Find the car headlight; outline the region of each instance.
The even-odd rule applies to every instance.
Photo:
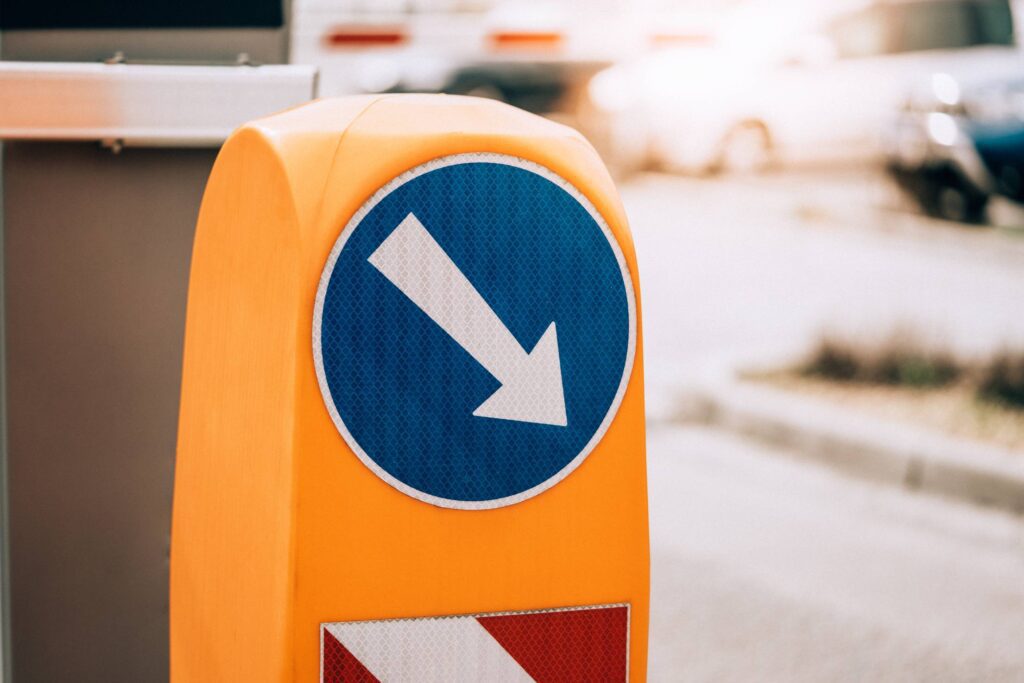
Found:
[[[961,92],[959,84],[951,75],[944,73],[934,73],[931,78],[931,86],[932,92],[939,103],[948,106],[955,106],[960,104],[961,96]]]
[[[957,140],[959,136],[959,128],[956,119],[948,113],[942,112],[932,112],[927,115],[926,124],[928,135],[935,143],[945,146],[952,146]]]
[[[920,86],[911,91],[903,102],[900,111],[906,114],[926,115],[935,111],[954,116],[962,116],[966,115],[961,87],[958,81],[949,74],[939,72],[932,75],[926,87]]]

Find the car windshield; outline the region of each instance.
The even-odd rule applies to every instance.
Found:
[[[853,58],[931,50],[945,50],[984,45],[1014,45],[1013,15],[1008,0],[917,0],[919,1],[878,4],[839,18],[830,23],[829,32],[838,55],[843,58]]]
[[[912,52],[928,50],[952,49],[983,45],[1012,45],[1014,41],[1012,15],[1008,0],[974,0],[968,1],[913,2],[890,5],[890,24],[893,29],[891,52]]]

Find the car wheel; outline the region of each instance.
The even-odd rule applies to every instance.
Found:
[[[502,90],[493,84],[486,83],[479,84],[465,90],[462,94],[473,97],[477,97],[485,99],[489,99],[501,102],[507,102],[507,98]]]
[[[945,220],[971,224],[983,224],[986,220],[986,209],[989,197],[969,184],[957,173],[949,169],[925,175],[924,186],[918,193],[919,200],[927,215]]]
[[[962,188],[950,187],[941,188],[937,198],[938,217],[952,221],[974,224],[980,224],[985,222],[985,211],[988,197],[967,191]]]
[[[772,162],[772,141],[767,129],[761,122],[751,121],[736,125],[724,136],[718,153],[710,169],[713,172],[760,173],[768,169]]]

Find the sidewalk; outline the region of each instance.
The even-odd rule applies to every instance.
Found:
[[[717,379],[694,385],[675,396],[672,410],[665,417],[674,421],[718,427],[786,450],[803,459],[813,461],[857,477],[1024,514],[1024,455],[860,414],[849,413],[836,406],[786,392],[754,385],[732,379]]]

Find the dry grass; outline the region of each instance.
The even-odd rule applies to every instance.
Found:
[[[978,390],[980,396],[985,399],[1004,404],[1009,407],[1014,407],[1020,410],[1024,410],[1024,352],[1016,353],[1005,351],[996,356],[981,372]]]
[[[858,344],[827,335],[801,364],[789,370],[752,377],[790,391],[815,396],[854,410],[932,429],[948,434],[1024,451],[1024,352],[1002,352],[986,363],[970,365],[959,362],[950,352],[922,343],[911,334],[899,330],[879,344],[871,345]]]
[[[853,343],[833,337],[825,337],[804,363],[797,367],[797,373],[810,377],[817,377],[837,381],[898,386],[923,387],[940,387],[953,383],[964,375],[965,369],[945,350],[928,347],[907,333],[896,332],[879,345],[867,346]]]

